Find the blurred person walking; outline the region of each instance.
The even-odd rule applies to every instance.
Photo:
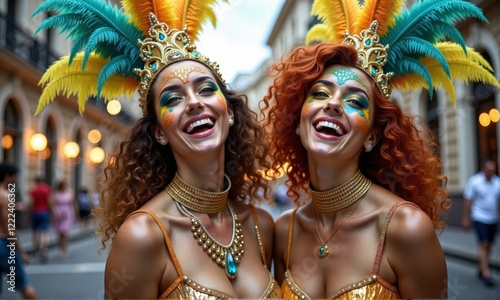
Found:
[[[53,196],[53,200],[55,208],[54,213],[54,226],[59,238],[58,245],[60,250],[59,255],[61,259],[66,259],[69,255],[68,251],[69,233],[72,226],[75,220],[75,212],[77,209],[77,204],[75,200],[74,194],[65,181],[60,181],[57,186],[57,188],[54,192]]]
[[[34,245],[35,255],[39,255],[42,263],[46,263],[48,258],[47,253],[47,249],[49,241],[49,234],[50,214],[53,210],[49,202],[50,196],[52,192],[50,186],[46,184],[42,176],[37,176],[35,179],[35,184],[30,191],[30,201],[28,205],[27,212],[31,216],[33,247]]]
[[[91,216],[91,194],[90,196],[86,187],[82,187],[78,193],[77,196],[78,200],[79,216],[81,223],[80,223],[82,231],[86,231],[89,225],[89,223]]]
[[[471,177],[468,181],[465,188],[463,196],[465,201],[464,206],[462,222],[462,226],[467,229],[471,226],[472,221],[477,234],[479,243],[478,256],[478,262],[479,266],[478,277],[483,281],[486,286],[491,287],[495,285],[490,272],[489,263],[491,248],[495,237],[499,219],[498,204],[500,196],[500,178],[496,174],[496,163],[490,159],[481,164],[481,171]]]
[[[29,282],[25,269],[24,263],[29,263],[29,257],[21,246],[20,241],[16,239],[15,220],[14,212],[16,207],[9,206],[9,202],[14,203],[15,199],[17,167],[7,163],[1,163],[0,166],[0,276],[7,274],[8,291],[20,290],[25,299],[37,299],[37,295],[35,289]],[[2,286],[0,283],[0,293]]]

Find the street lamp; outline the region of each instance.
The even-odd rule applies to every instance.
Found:
[[[38,152],[44,151],[46,149],[47,145],[47,139],[45,135],[41,133],[34,133],[30,139],[30,145],[33,151]]]
[[[79,146],[76,142],[72,141],[69,141],[64,145],[63,152],[66,157],[72,159],[77,157],[80,151],[80,147]]]
[[[112,115],[117,115],[121,110],[121,104],[118,100],[114,99],[110,101],[109,101],[106,108],[107,108],[108,113]]]
[[[91,143],[95,144],[99,142],[101,139],[101,134],[99,130],[95,129],[94,129],[90,131],[89,131],[88,135],[88,139]]]
[[[91,162],[95,164],[99,164],[103,161],[105,157],[105,153],[103,149],[100,147],[95,147],[91,149],[89,153],[89,158]]]

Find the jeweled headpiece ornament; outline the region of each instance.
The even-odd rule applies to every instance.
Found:
[[[209,19],[214,26],[216,19],[213,7],[219,2],[227,2],[227,0],[209,0],[203,1],[181,0],[120,0],[121,8],[102,0],[46,0],[34,11],[33,16],[46,11],[57,12],[42,22],[36,32],[44,29],[57,28],[74,42],[69,56],[63,57],[46,70],[39,83],[44,87],[36,112],[37,114],[60,94],[77,96],[80,113],[84,111],[86,101],[92,97],[102,97],[106,101],[124,96],[130,98],[137,89],[140,96],[140,106],[146,116],[146,96],[152,81],[162,68],[174,62],[189,59],[203,63],[213,71],[219,79],[223,82],[218,65],[199,53],[194,44],[203,24]],[[132,70],[140,70],[136,75]]]
[[[140,56],[144,63],[144,69],[135,68],[134,71],[141,79],[138,90],[140,97],[140,105],[145,116],[146,114],[146,107],[147,95],[151,84],[156,75],[165,67],[176,61],[187,60],[193,60],[201,62],[212,70],[220,80],[225,83],[219,70],[219,66],[216,62],[212,62],[209,58],[196,51],[196,46],[192,44],[186,28],[182,30],[170,29],[167,24],[159,22],[154,14],[150,12],[149,17],[151,23],[151,27],[148,32],[148,38],[138,42],[140,49]]]
[[[365,71],[366,74],[373,78],[380,92],[384,97],[389,98],[392,90],[388,83],[390,78],[395,74],[393,72],[383,73],[383,67],[387,62],[387,53],[389,49],[388,45],[385,46],[379,43],[379,37],[377,34],[378,23],[375,19],[372,23],[369,28],[361,31],[360,35],[350,35],[347,31],[343,43],[351,45],[355,47],[358,53],[358,67]]]
[[[353,45],[357,50],[359,59],[358,67],[369,75],[376,83],[381,95],[389,98],[392,88],[398,88],[404,91],[423,88],[427,89],[432,97],[433,87],[442,87],[448,94],[454,104],[456,98],[453,80],[467,81],[480,81],[500,88],[500,84],[492,73],[493,69],[487,61],[475,50],[466,46],[461,34],[454,26],[456,22],[472,17],[487,22],[481,10],[470,2],[459,0],[418,0],[410,9],[406,8],[406,0],[365,0],[361,6],[357,0],[315,0],[312,7],[312,14],[317,16],[321,22],[310,29],[306,38],[306,44],[316,41],[339,44],[341,43]]]

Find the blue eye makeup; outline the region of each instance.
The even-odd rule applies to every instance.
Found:
[[[163,94],[162,93],[160,100],[160,106],[168,106],[172,104],[176,101],[181,98],[177,94],[168,92]]]

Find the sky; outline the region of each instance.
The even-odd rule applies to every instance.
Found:
[[[285,0],[229,0],[229,4],[223,4],[218,6],[215,10],[217,17],[217,25],[215,29],[210,23],[205,24],[205,28],[199,36],[199,40],[196,44],[198,50],[204,55],[215,61],[219,64],[221,73],[227,82],[231,82],[238,73],[252,73],[271,53],[270,49],[266,44],[275,22],[283,6]]]

